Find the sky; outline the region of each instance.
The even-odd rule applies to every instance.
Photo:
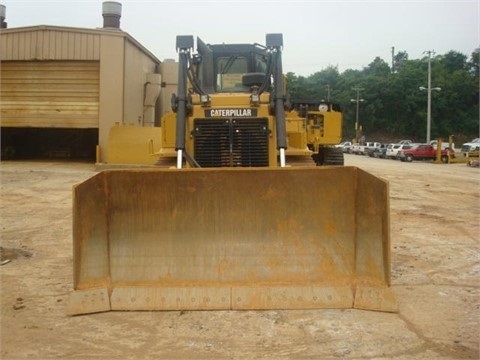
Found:
[[[265,34],[270,33],[283,33],[283,70],[299,76],[307,76],[331,66],[337,67],[340,72],[350,69],[362,69],[370,64],[377,56],[391,65],[393,47],[395,52],[406,51],[410,59],[422,59],[426,51],[433,50],[437,56],[452,50],[470,57],[473,52],[480,48],[480,0],[375,0],[368,1],[356,0],[275,0],[236,0],[118,0],[122,5],[120,28],[138,41],[160,60],[177,58],[175,46],[176,35],[192,35],[210,44],[225,43],[254,43],[265,44]],[[99,28],[103,27],[102,0],[0,0],[6,7],[6,21],[9,28],[42,25],[48,25],[87,28]]]

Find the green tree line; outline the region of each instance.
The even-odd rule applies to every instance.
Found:
[[[331,66],[307,77],[297,76],[291,72],[286,75],[289,94],[292,99],[324,99],[340,104],[344,115],[344,140],[355,138],[356,104],[357,92],[354,88],[362,88],[359,92],[359,105],[358,120],[367,141],[392,141],[403,138],[407,138],[417,141],[425,141],[427,129],[427,91],[418,89],[422,87],[427,88],[428,70],[428,57],[409,61],[407,52],[402,51],[394,56],[392,66],[377,56],[367,67],[360,70],[350,69],[340,73],[337,67]],[[473,52],[470,58],[458,52],[451,51],[445,54],[431,57],[431,86],[441,88],[440,92],[431,90],[431,139],[441,138],[446,139],[453,134],[457,143],[469,140],[479,135],[479,52]]]

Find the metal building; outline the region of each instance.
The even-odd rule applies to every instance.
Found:
[[[63,157],[96,159],[100,163],[106,156],[109,129],[116,124],[143,126],[158,126],[162,108],[159,97],[162,80],[160,71],[167,66],[166,72],[176,73],[176,63],[162,63],[150,52],[127,33],[120,30],[121,4],[116,2],[103,2],[103,28],[93,29],[51,26],[37,26],[7,29],[3,14],[0,35],[0,99],[2,142],[2,158],[32,158]],[[167,84],[164,80],[164,93],[161,98],[164,102],[176,84]]]

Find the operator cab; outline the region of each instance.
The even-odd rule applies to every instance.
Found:
[[[257,44],[236,44],[228,45],[224,44],[214,45],[206,44],[198,37],[197,42],[198,47],[196,76],[198,77],[198,82],[202,89],[207,93],[243,92],[250,93],[253,87],[261,87],[266,81],[269,65],[269,57],[265,47]]]

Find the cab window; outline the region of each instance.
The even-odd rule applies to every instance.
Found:
[[[248,72],[248,63],[247,58],[238,55],[234,55],[229,57],[221,57],[217,58],[217,79],[216,84],[218,92],[241,92],[249,90],[242,85],[242,76]]]

